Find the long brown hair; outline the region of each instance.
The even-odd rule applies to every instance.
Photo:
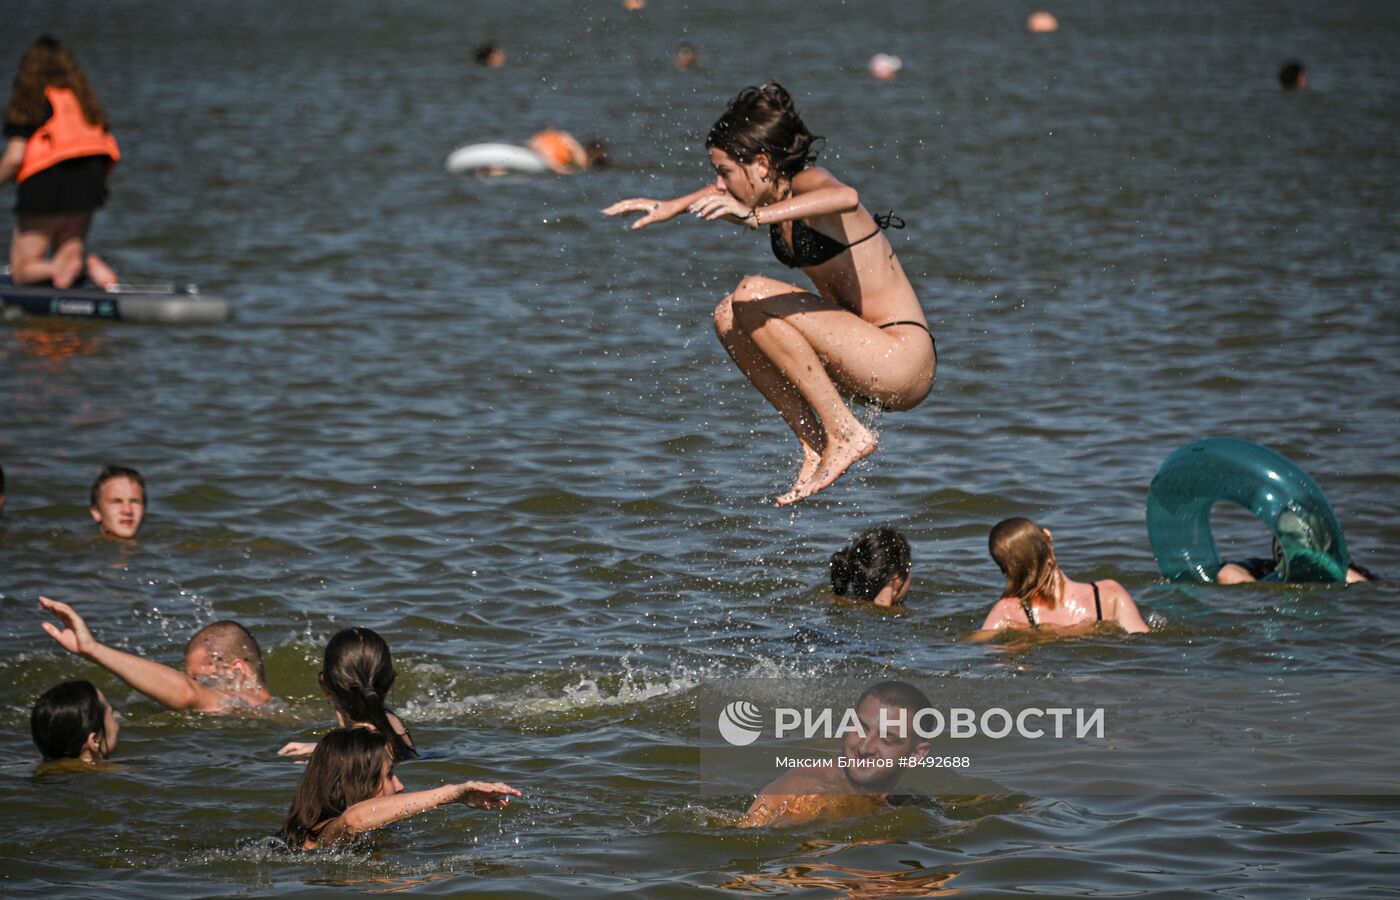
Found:
[[[37,127],[47,118],[45,108],[47,101],[44,91],[45,87],[58,87],[70,89],[76,96],[88,123],[107,129],[109,124],[105,110],[92,87],[70,51],[55,38],[44,34],[33,43],[23,57],[14,84],[6,117],[7,124],[25,127]]]
[[[397,677],[386,641],[369,628],[353,627],[338,632],[328,643],[324,656],[322,678],[338,710],[351,721],[371,724],[389,739],[396,760],[415,758],[417,753],[392,726],[388,719],[384,699]]]
[[[1010,518],[998,523],[989,534],[989,552],[1007,579],[1004,596],[1014,596],[1029,604],[1037,598],[1053,609],[1059,603],[1062,586],[1059,567],[1052,542],[1041,528],[1032,521],[1024,518]]]
[[[291,804],[280,836],[294,849],[302,849],[308,839],[314,840],[323,824],[344,814],[350,806],[378,795],[382,784],[383,763],[389,751],[388,739],[384,735],[365,728],[333,730],[319,742],[308,763],[306,771]]]

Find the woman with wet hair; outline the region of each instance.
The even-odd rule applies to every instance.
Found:
[[[119,730],[113,710],[100,690],[87,680],[75,680],[61,683],[48,690],[39,699],[31,711],[31,731],[34,742],[46,761],[73,759],[92,764],[108,759],[116,746]]]
[[[458,802],[477,808],[498,809],[507,805],[511,796],[521,796],[521,792],[502,783],[469,782],[447,785],[429,790],[407,793],[394,771],[395,756],[384,733],[363,728],[333,730],[314,749],[279,836],[293,849],[309,851],[329,847],[340,841],[448,803]]]
[[[107,174],[121,156],[100,100],[70,51],[53,37],[42,36],[31,45],[21,62],[4,120],[3,133],[6,142],[0,160],[0,182],[16,179],[16,224],[9,259],[15,284],[49,282],[60,289],[70,287],[85,274],[102,288],[114,286],[116,274],[96,254],[85,254],[85,240],[95,211],[107,201]]]
[[[881,607],[890,607],[903,602],[907,596],[912,578],[912,558],[909,542],[899,531],[887,526],[864,531],[847,547],[833,554],[831,558],[831,579],[833,590],[837,596],[845,599],[869,602]]]
[[[331,699],[339,728],[362,727],[381,732],[389,740],[396,760],[412,759],[418,755],[411,736],[399,718],[385,706],[385,699],[396,678],[388,645],[378,634],[368,628],[352,627],[339,632],[328,642],[319,679],[322,689]],[[313,751],[317,745],[309,742],[291,742],[279,750],[279,755],[304,755]]]
[[[747,276],[717,307],[714,318],[719,339],[744,374],[780,414],[801,444],[802,458],[795,483],[776,500],[779,506],[795,503],[831,485],[854,463],[876,451],[877,437],[855,417],[844,398],[856,397],[890,410],[907,410],[919,404],[933,388],[936,349],[919,301],[883,230],[905,224],[892,215],[873,217],[862,204],[856,190],[816,164],[818,138],[807,129],[786,89],[772,81],[742,90],[711,129],[706,143],[717,180],[698,191],[670,200],[632,198],[611,205],[604,214],[642,213],[632,229],[666,221],[686,211],[706,221],[722,220],[754,229],[766,226],[773,254],[785,266],[802,269],[815,288],[811,291],[771,277]]]
[[[983,632],[1010,629],[1044,630],[1043,625],[1055,630],[1111,622],[1130,634],[1150,631],[1128,592],[1116,581],[1108,579],[1090,583],[1072,581],[1058,566],[1052,533],[1026,518],[1011,518],[997,524],[989,535],[989,552],[1007,579],[1003,596],[992,609],[982,626]]]

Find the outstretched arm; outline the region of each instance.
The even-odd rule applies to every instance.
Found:
[[[478,808],[497,809],[507,806],[511,796],[522,796],[521,792],[503,783],[466,782],[461,784],[450,784],[434,789],[374,798],[352,805],[340,816],[330,821],[319,833],[318,844],[326,846],[344,837],[378,828],[448,803],[459,802]]]
[[[636,230],[655,223],[667,221],[688,210],[693,211],[695,207],[703,201],[714,196],[729,196],[719,191],[711,184],[689,194],[670,200],[660,200],[648,198],[633,198],[620,201],[602,210],[605,215],[614,216],[627,213],[639,212],[646,213],[631,225],[632,230]],[[729,220],[739,224],[745,220],[738,216],[728,216]],[[742,213],[752,220],[750,212],[745,206]]]
[[[733,221],[747,221],[751,226],[766,225],[797,219],[808,219],[822,215],[843,214],[856,211],[860,205],[858,191],[841,182],[824,169],[813,167],[802,171],[793,179],[791,196],[751,211],[729,195],[715,192],[715,196],[698,198],[691,210],[702,218],[709,219],[727,216]]]
[[[225,693],[207,688],[185,674],[166,666],[100,643],[93,637],[81,616],[68,604],[41,596],[39,605],[54,614],[61,625],[46,621],[41,625],[47,633],[68,652],[81,656],[107,669],[150,698],[170,709],[208,712],[219,711],[227,700]]]

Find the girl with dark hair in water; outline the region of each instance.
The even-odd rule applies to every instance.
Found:
[[[907,596],[912,578],[912,558],[909,542],[899,531],[887,526],[867,530],[856,538],[851,545],[833,554],[831,558],[831,578],[833,590],[837,596],[845,599],[872,602],[875,606],[890,607],[903,602]]]
[[[386,696],[396,678],[388,645],[378,634],[368,628],[354,627],[340,631],[328,642],[319,679],[323,690],[332,700],[339,728],[360,727],[369,728],[386,736],[396,760],[412,759],[418,755],[410,734],[396,715],[384,705]],[[279,750],[279,755],[304,755],[313,751],[317,745],[309,742],[291,742]]]
[[[703,220],[722,220],[752,228],[767,227],[773,253],[785,266],[803,269],[816,292],[765,276],[747,276],[715,310],[717,336],[745,375],[780,414],[802,444],[802,460],[793,487],[776,500],[779,507],[800,501],[834,483],[852,464],[876,451],[877,437],[854,416],[843,396],[862,398],[890,410],[907,410],[919,404],[933,388],[936,350],[917,296],[884,234],[884,228],[904,226],[893,216],[871,217],[854,189],[815,164],[818,140],[801,120],[787,91],[772,81],[742,90],[711,129],[706,143],[717,180],[700,190],[672,200],[629,198],[604,209],[606,215],[641,212],[632,229],[669,220],[687,210]]]
[[[448,803],[459,802],[478,808],[498,809],[507,805],[511,796],[521,796],[521,792],[501,783],[467,782],[407,794],[394,771],[395,757],[384,734],[364,728],[332,730],[315,748],[279,836],[294,850],[314,850],[328,847],[340,841]]]
[[[72,759],[91,764],[108,759],[117,744],[119,728],[113,711],[100,690],[87,680],[75,680],[61,683],[46,691],[34,705],[31,715],[31,731],[34,742],[46,761]]]

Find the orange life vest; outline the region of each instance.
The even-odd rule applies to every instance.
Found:
[[[20,169],[16,176],[18,183],[63,161],[90,156],[107,156],[110,160],[109,167],[121,158],[116,139],[101,126],[91,124],[85,117],[77,97],[70,89],[50,86],[45,88],[45,94],[52,109],[52,115],[28,140]]]
[[[538,133],[531,138],[529,143],[531,148],[559,166],[578,165],[573,148],[576,142],[566,133],[553,129],[547,129]]]

